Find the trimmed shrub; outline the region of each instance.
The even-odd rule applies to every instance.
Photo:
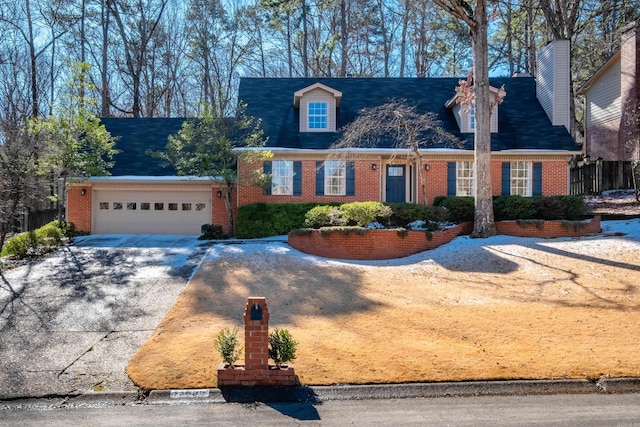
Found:
[[[217,240],[229,238],[223,233],[223,229],[221,225],[203,224],[201,227],[201,234],[198,239],[201,240]]]
[[[10,238],[3,247],[0,256],[14,256],[21,259],[33,254],[37,251],[38,243],[36,233],[32,231],[33,232],[24,232]]]
[[[61,229],[49,223],[49,224],[39,228],[35,231],[35,235],[37,243],[48,248],[58,246],[62,244],[62,239],[63,233]]]
[[[562,195],[560,196],[553,196],[542,199],[541,207],[539,217],[543,219],[558,220],[582,220],[586,214],[586,206],[583,199],[579,196],[571,195]]]
[[[343,204],[339,208],[347,225],[353,225],[363,227],[372,222],[374,222],[379,219],[388,219],[392,212],[389,207],[380,202],[375,202],[355,202]]]
[[[236,326],[233,330],[226,328],[222,329],[218,334],[214,346],[219,353],[224,363],[230,365],[228,366],[233,367],[235,362],[239,359],[242,352],[242,348],[237,335],[239,330]]]
[[[420,220],[426,220],[429,208],[422,204],[408,203],[386,203],[392,210],[392,214],[389,219],[389,225],[392,227],[403,227],[412,222]]]
[[[269,346],[268,355],[275,363],[276,367],[280,368],[282,363],[293,361],[296,357],[297,343],[292,337],[288,330],[276,328],[268,337]]]
[[[319,205],[319,203],[256,203],[239,207],[238,212],[238,217],[236,229],[236,236],[240,238],[256,238],[283,235],[294,229],[304,228],[305,214],[314,207]]]
[[[344,217],[344,213],[340,209],[340,208],[334,205],[320,205],[309,210],[305,215],[305,227],[316,228],[335,226],[343,226],[347,224],[347,218]]]
[[[475,209],[473,197],[459,197],[456,196],[452,197],[437,197],[438,207],[444,208],[448,213],[448,220],[452,222],[459,223],[474,220],[474,213]]]
[[[507,196],[497,196],[493,198],[494,216],[496,221],[538,218],[538,213],[541,199],[537,198],[524,197],[515,195],[509,195]]]
[[[50,225],[55,227],[61,230],[63,237],[71,238],[75,236],[75,226],[72,222],[61,220],[55,220],[45,225],[49,226]]]

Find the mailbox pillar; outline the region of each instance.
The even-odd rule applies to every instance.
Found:
[[[262,369],[266,370],[269,369],[268,362],[268,342],[269,314],[265,297],[249,297],[244,312],[245,336],[245,369]]]

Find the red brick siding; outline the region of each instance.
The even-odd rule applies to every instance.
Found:
[[[73,223],[76,231],[91,233],[92,213],[92,188],[89,186],[74,185],[69,187],[67,191],[67,213],[66,211],[67,220]],[[85,195],[81,194],[83,189],[86,191]]]
[[[620,120],[616,119],[608,122],[593,126],[588,126],[586,133],[586,153],[593,159],[601,158],[604,160],[617,160],[622,159],[623,151],[621,144],[619,144],[619,136]]]
[[[574,227],[570,225],[564,226],[561,221],[546,221],[539,227],[535,224],[527,224],[526,222],[518,224],[516,221],[501,221],[496,223],[497,233],[500,234],[521,237],[552,238],[565,237],[577,237],[598,234],[601,230],[601,218],[597,216],[580,227]]]
[[[295,372],[294,367],[290,365],[279,369],[272,367],[268,369],[246,369],[241,365],[236,365],[235,369],[225,369],[223,365],[218,368],[217,388],[228,387],[242,387],[265,386],[294,386],[300,384]]]

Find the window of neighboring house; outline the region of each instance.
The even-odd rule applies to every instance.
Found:
[[[279,160],[274,160],[272,163],[272,171],[271,195],[293,195],[293,161]]]
[[[324,182],[324,195],[346,195],[346,163],[343,161],[325,161]]]
[[[308,129],[328,129],[328,104],[325,102],[312,102],[308,104]]]
[[[510,195],[518,195],[528,197],[532,195],[533,178],[532,167],[532,162],[524,161],[512,161],[510,164],[510,180],[511,184],[510,191]]]
[[[474,131],[475,129],[475,108],[473,104],[468,105],[469,110],[468,115],[469,123],[469,127],[470,131]]]
[[[474,194],[475,181],[473,161],[457,161],[456,164],[456,196],[473,196]]]

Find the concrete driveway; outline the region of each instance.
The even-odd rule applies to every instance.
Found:
[[[0,273],[0,399],[41,396],[70,395],[92,392],[137,390],[125,372],[126,364],[161,321],[184,288],[211,244],[200,241],[195,237],[135,235],[96,235],[77,238],[73,245],[66,246],[54,253],[23,266]]]

